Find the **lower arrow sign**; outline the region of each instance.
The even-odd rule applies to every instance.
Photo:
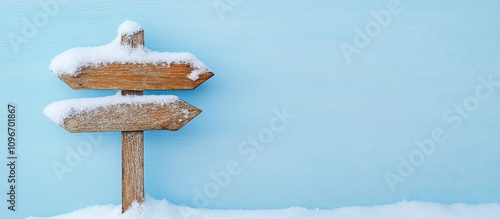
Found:
[[[168,130],[175,131],[181,128],[196,116],[201,113],[201,110],[183,101],[176,96],[167,95],[127,96],[123,96],[118,93],[117,95],[105,97],[91,98],[71,99],[52,103],[44,109],[44,113],[53,121],[61,126],[69,132],[100,132],[123,131],[158,130]]]

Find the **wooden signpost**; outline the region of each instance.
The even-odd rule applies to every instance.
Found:
[[[126,211],[134,201],[144,202],[144,141],[143,130],[179,130],[202,111],[180,99],[166,104],[150,103],[141,105],[131,104],[121,104],[108,107],[101,107],[91,110],[76,113],[64,119],[60,125],[70,132],[99,132],[122,131],[122,212]],[[194,89],[214,75],[211,71],[202,72],[196,81],[187,77],[195,68],[188,63],[102,63],[97,66],[89,66],[83,67],[78,75],[60,74],[59,78],[74,89],[121,90],[121,95],[132,95],[139,96],[143,95],[143,90],[190,90]],[[121,35],[121,45],[133,50],[140,49],[144,46],[144,30],[134,32]]]

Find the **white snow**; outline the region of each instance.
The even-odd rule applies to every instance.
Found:
[[[118,28],[118,33],[114,40],[110,43],[105,45],[94,47],[81,47],[70,49],[55,56],[50,63],[49,68],[55,76],[66,75],[76,76],[81,73],[81,68],[92,66],[96,66],[107,63],[129,63],[144,64],[149,63],[157,65],[182,64],[190,64],[194,70],[186,77],[192,80],[197,80],[200,74],[211,70],[202,62],[196,58],[193,54],[185,52],[159,52],[150,50],[144,47],[133,49],[127,46],[120,46],[121,34],[131,34],[143,29],[138,23],[127,20]]]
[[[109,219],[262,219],[266,218],[279,219],[302,219],[306,218],[311,219],[479,219],[492,219],[499,218],[500,214],[500,204],[482,204],[474,205],[460,204],[446,205],[433,203],[404,201],[393,204],[379,206],[363,207],[347,207],[330,210],[308,209],[296,207],[292,208],[277,210],[219,210],[197,209],[181,206],[174,205],[164,200],[157,200],[147,197],[145,202],[140,205],[135,203],[127,212],[121,215],[121,205],[111,205],[95,206],[82,209],[67,214],[51,217],[47,217],[53,219],[74,219],[89,218],[98,219],[102,218]],[[27,219],[35,219],[41,217],[30,217]]]
[[[118,94],[112,96],[92,98],[88,98],[70,99],[51,103],[43,111],[46,116],[54,122],[61,126],[65,119],[69,117],[82,112],[89,111],[102,107],[104,108],[112,106],[128,104],[136,105],[140,105],[153,103],[155,104],[164,105],[179,100],[178,96],[170,95],[156,95],[134,96],[130,95],[122,96],[120,91],[116,93]]]
[[[118,34],[121,35],[123,34],[130,35],[140,31],[144,29],[136,22],[130,20],[126,20],[119,26],[118,30]]]

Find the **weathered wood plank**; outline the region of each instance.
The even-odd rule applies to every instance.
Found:
[[[192,90],[199,86],[214,75],[212,72],[208,72],[202,73],[196,81],[190,80],[187,76],[195,69],[187,64],[153,64],[113,63],[92,67],[87,67],[82,69],[80,74],[76,76],[64,75],[57,76],[73,89],[119,90]]]
[[[101,132],[124,131],[155,130],[167,130],[176,131],[182,127],[199,114],[201,110],[181,100],[164,105],[151,104],[137,105],[129,104],[117,105],[106,107],[101,107],[94,110],[82,112],[71,116],[64,120],[62,127],[71,132],[77,133],[80,132]]]
[[[143,137],[144,139],[143,131],[135,131],[131,132],[122,132],[122,212],[125,212],[131,205],[135,201],[140,202],[144,202],[144,144]]]
[[[133,48],[136,48],[140,46],[144,46],[145,45],[144,40],[144,30],[139,31],[131,35],[123,34],[121,35],[121,39],[120,44],[123,45],[129,46]]]
[[[144,133],[142,130],[138,131],[132,131],[122,130],[122,206],[122,214],[131,206],[134,201],[140,202],[144,202]],[[144,30],[131,35],[121,35],[121,44],[136,48],[144,45]],[[143,90],[134,91],[132,90],[122,90],[121,95],[136,95],[143,96]]]
[[[141,96],[143,95],[143,91],[141,90],[122,90],[121,93],[122,96],[130,95],[134,95]]]

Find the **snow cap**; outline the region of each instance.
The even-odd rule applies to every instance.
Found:
[[[129,20],[125,20],[119,27],[117,33],[118,31],[118,35],[131,35],[138,32],[143,30],[143,29],[139,23]]]

